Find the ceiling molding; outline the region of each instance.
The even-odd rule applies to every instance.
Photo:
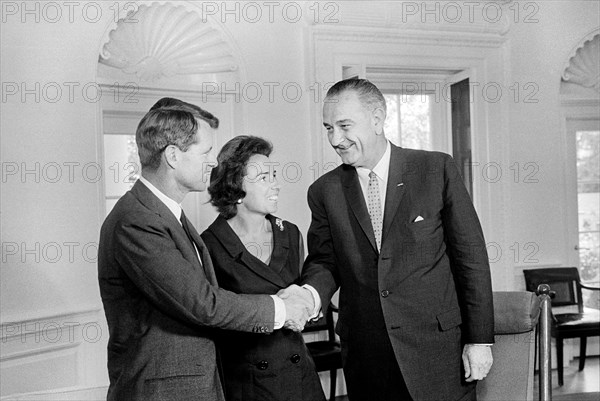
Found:
[[[402,1],[372,2],[368,1],[356,2],[326,3],[320,10],[320,14],[318,19],[314,6],[305,14],[316,18],[306,18],[309,24],[319,26],[357,26],[399,30],[454,32],[505,35],[509,30],[514,13],[509,7],[511,0],[467,2],[414,2]]]
[[[495,48],[499,47],[506,42],[506,37],[497,34],[485,33],[454,32],[451,36],[446,32],[438,31],[402,30],[367,27],[329,26],[312,26],[311,31],[312,35],[320,40],[328,40],[337,41],[342,40],[346,42],[355,42],[373,41],[379,43],[387,43],[407,45],[446,45],[451,46],[458,45],[462,47],[484,47]]]
[[[132,100],[138,101],[142,99],[149,100],[154,100],[165,96],[178,98],[183,97],[190,100],[199,103],[211,102],[224,103],[226,99],[234,98],[236,93],[226,92],[222,91],[220,87],[216,86],[211,86],[208,92],[205,87],[199,87],[205,90],[201,90],[197,87],[189,86],[185,88],[178,88],[174,87],[168,88],[148,86],[140,86],[134,87],[135,91],[125,92],[122,86],[115,86],[108,79],[104,79],[98,83],[102,93],[101,98],[111,99],[115,97],[115,92],[120,90],[122,92],[120,96],[123,97],[127,94],[131,95]],[[130,113],[128,110],[123,113]]]

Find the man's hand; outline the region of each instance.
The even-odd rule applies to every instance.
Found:
[[[462,358],[465,369],[465,377],[467,382],[471,382],[475,380],[481,380],[485,378],[491,368],[493,361],[491,346],[478,344],[466,344],[463,349]]]
[[[314,302],[313,297],[309,290],[296,285],[292,285],[287,288],[279,291],[276,295],[283,300],[286,307],[286,321],[284,327],[298,332],[302,331],[310,315],[314,308]]]
[[[294,284],[293,284],[288,287],[279,291],[276,295],[283,299],[294,297],[296,296],[303,301],[305,305],[310,311],[314,310],[314,301],[312,293],[307,289]]]

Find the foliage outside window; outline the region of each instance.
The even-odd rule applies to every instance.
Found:
[[[417,149],[432,150],[431,109],[431,95],[425,94],[408,95],[406,94],[384,94],[387,107],[387,116],[384,129],[387,138],[396,145],[408,148]]]
[[[579,243],[580,275],[583,282],[597,287],[600,282],[600,265],[599,261],[600,245],[600,131],[576,131],[577,167],[578,211],[579,223]],[[597,296],[585,299],[586,306],[600,309],[600,303]]]

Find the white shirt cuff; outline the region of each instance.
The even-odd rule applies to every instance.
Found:
[[[314,302],[314,306],[315,306],[310,316],[309,315],[309,320],[313,320],[321,318],[323,315],[321,311],[321,302],[320,297],[318,293],[311,285],[305,284],[301,287],[310,291],[313,297]]]
[[[287,313],[284,301],[276,295],[270,295],[274,301],[275,310],[274,323],[274,330],[281,329],[284,325],[286,317],[286,313]]]

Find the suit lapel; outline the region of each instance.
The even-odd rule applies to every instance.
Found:
[[[181,253],[187,261],[200,268],[199,262],[196,256],[196,251],[189,242],[187,235],[180,222],[169,209],[153,192],[138,180],[130,191],[145,207],[154,212],[161,218],[165,220],[169,226],[172,232],[179,232],[181,238],[180,242],[184,243],[189,250],[186,254]],[[191,234],[200,254],[205,273],[211,284],[216,285],[217,281],[211,261],[205,246],[199,235],[191,223],[189,225]],[[177,238],[173,238],[174,242],[178,243]]]
[[[279,273],[269,266],[267,266],[249,252],[239,238],[231,228],[225,219],[219,216],[209,228],[215,236],[232,258],[236,259],[257,275],[267,281],[270,282],[280,288],[284,288],[288,286],[285,281]],[[273,248],[272,259],[277,252]],[[276,235],[274,230],[273,234],[274,240]],[[274,246],[278,246],[277,240]]]
[[[405,161],[402,149],[391,144],[391,150],[390,163],[386,193],[382,238],[382,245],[395,217],[404,194],[406,190],[403,180],[403,169],[402,167]]]
[[[343,189],[345,197],[350,207],[363,231],[368,238],[374,250],[377,252],[377,247],[374,233],[371,221],[355,168],[344,164],[342,169],[343,179]]]
[[[276,217],[269,215],[267,217],[271,224],[273,231],[273,248],[270,261],[269,262],[269,268],[277,272],[281,276],[285,273],[284,270],[288,258],[289,250],[289,238],[283,229],[284,225],[278,226],[275,224]]]

